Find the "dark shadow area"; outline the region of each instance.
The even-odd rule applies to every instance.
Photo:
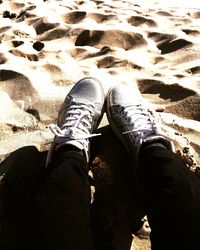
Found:
[[[0,165],[0,211],[0,250],[20,250],[30,249],[29,244],[29,237],[32,233],[30,224],[32,213],[31,211],[32,207],[31,199],[34,188],[37,186],[38,179],[41,175],[44,169],[44,161],[46,157],[46,153],[40,153],[36,148],[32,146],[28,146],[19,149],[10,154]]]
[[[34,115],[32,116],[36,116],[34,117],[39,121],[41,121],[39,112],[38,111],[38,110],[30,108],[29,108],[25,111],[28,113]]]
[[[4,70],[4,69],[0,71],[1,78],[0,79],[2,81],[4,81],[18,78],[19,77],[23,77],[25,76],[17,72],[10,70]]]
[[[92,146],[91,157],[92,160],[91,165],[96,190],[92,207],[92,221],[95,243],[95,250],[126,250],[130,249],[132,238],[132,234],[138,231],[142,225],[141,220],[143,218],[144,214],[142,203],[143,196],[140,190],[130,158],[123,145],[108,126],[100,129],[102,136],[96,137],[93,142]]]
[[[132,234],[138,231],[142,225],[141,219],[144,217],[143,202],[143,198],[137,183],[134,172],[130,159],[123,146],[113,133],[109,126],[100,129],[102,136],[94,137],[91,147],[91,168],[93,175],[93,181],[96,190],[91,208],[92,229],[95,243],[95,250],[129,250],[132,239]],[[44,166],[47,152],[40,152],[33,146],[29,146],[18,149],[9,155],[0,165],[0,234],[1,250],[31,250],[29,239],[32,229],[31,225],[32,215],[31,198],[45,171]]]
[[[51,23],[45,22],[47,21],[43,18],[38,18],[40,19],[37,19],[33,25],[33,26],[35,30],[38,35],[45,33],[45,32],[53,29],[59,26],[59,24],[57,23]]]
[[[183,48],[187,46],[191,46],[192,44],[191,42],[184,39],[176,39],[178,40],[170,41],[166,41],[162,43],[161,43],[156,47],[161,50],[161,54],[167,54],[178,50]]]
[[[167,100],[169,99],[174,102],[174,101],[178,101],[188,97],[196,95],[196,92],[188,88],[183,87],[180,85],[176,83],[168,85],[161,81],[152,79],[142,79],[138,81],[138,85],[139,89],[142,94],[159,94],[159,97],[165,100]]]

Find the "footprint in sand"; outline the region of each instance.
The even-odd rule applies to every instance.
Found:
[[[142,94],[159,94],[159,98],[160,98],[164,100],[170,100],[171,102],[175,102],[191,96],[196,95],[196,92],[190,89],[185,88],[176,83],[168,85],[163,82],[158,80],[148,79],[141,79],[143,80],[138,80],[138,85],[139,89]]]
[[[142,80],[138,80],[138,85],[139,89],[142,94],[159,94],[159,98],[163,100],[155,101],[160,103],[166,104],[166,106],[165,111],[185,118],[200,121],[200,98],[198,94],[194,91],[190,89],[185,88],[178,84],[172,84],[168,85],[163,82],[158,80],[148,79],[140,79]]]
[[[32,24],[38,36],[39,35],[40,35],[47,31],[51,30],[59,26],[59,23],[50,23],[45,19],[47,18],[40,18],[38,19]]]
[[[166,107],[166,111],[173,114],[178,115],[178,116],[193,120],[200,121],[200,99],[199,95],[194,95],[177,102],[177,103],[170,106]]]
[[[91,18],[97,22],[97,23],[101,23],[106,22],[112,20],[117,20],[117,18],[118,20],[117,15],[109,14],[93,13],[89,13],[87,16],[87,17]]]
[[[78,23],[79,22],[85,18],[87,13],[84,11],[74,11],[70,12],[64,15],[62,15],[63,20],[67,23],[72,24]]]
[[[50,41],[65,37],[67,37],[68,33],[70,30],[70,28],[60,27],[56,27],[58,28],[55,28],[49,31],[44,33],[45,34],[40,34],[42,35],[38,36],[38,40],[43,41]]]
[[[127,60],[122,60],[124,59],[117,58],[113,56],[106,56],[102,58],[97,61],[97,64],[98,68],[109,68],[116,67],[120,68],[125,67],[127,68],[140,70],[143,68],[141,67],[140,66],[133,63]]]
[[[0,69],[0,89],[4,91],[9,95],[11,99],[15,101],[20,100],[27,100],[27,97],[33,97],[38,94],[37,93],[33,87],[31,82],[28,77],[20,73],[15,71],[2,69],[1,71]]]
[[[173,16],[170,12],[164,11],[159,11],[155,13],[160,16],[164,16],[168,17]]]
[[[176,35],[172,34],[168,34],[156,32],[149,32],[148,34],[148,38],[152,39],[155,43],[156,42],[158,49],[159,49],[161,50],[161,54],[167,54],[178,50],[187,47],[192,46],[193,44],[192,42],[188,41],[185,39],[178,39]]]
[[[105,31],[101,30],[85,30],[79,34],[75,43],[75,46],[93,46],[98,48],[102,48],[104,46],[109,46],[122,48],[126,50],[132,49],[134,48],[141,47],[147,44],[146,40],[145,40],[141,34],[137,33],[120,31],[121,30],[109,30]]]
[[[182,29],[182,31],[186,33],[188,35],[190,35],[196,37],[200,35],[200,31],[195,29]]]
[[[177,38],[177,36],[173,34],[164,33],[156,32],[148,32],[148,38],[152,39],[155,42],[159,44],[159,43],[172,40],[176,38]]]
[[[133,16],[128,19],[128,23],[129,23],[134,26],[139,26],[145,24],[150,27],[156,27],[157,25],[157,24],[154,20],[147,18],[145,18],[141,16]]]
[[[10,50],[9,53],[13,54],[15,56],[25,58],[29,60],[30,61],[39,61],[39,56],[35,54],[28,54],[24,53],[19,50],[15,50],[17,49],[13,50]]]

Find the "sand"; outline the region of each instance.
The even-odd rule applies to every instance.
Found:
[[[56,122],[58,110],[64,98],[75,82],[86,76],[97,77],[103,84],[106,93],[111,86],[121,83],[131,86],[134,90],[138,88],[145,100],[161,119],[163,130],[173,140],[177,154],[181,154],[191,171],[199,171],[200,161],[199,155],[200,129],[200,47],[199,43],[200,35],[199,19],[200,15],[199,6],[184,5],[177,0],[175,6],[172,0],[167,4],[161,1],[104,0],[56,1],[23,1],[17,0],[15,1],[0,1],[0,146],[0,157],[3,161],[11,152],[26,146],[34,146],[41,152],[47,150],[53,137],[48,128],[48,124]],[[100,126],[108,124],[105,116]]]

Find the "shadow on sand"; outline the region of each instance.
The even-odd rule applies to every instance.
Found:
[[[95,188],[94,200],[91,206],[92,230],[93,231],[96,250],[115,250],[129,250],[132,240],[132,235],[140,229],[142,225],[141,219],[144,217],[143,202],[143,198],[137,183],[134,173],[133,168],[130,163],[130,159],[122,144],[113,133],[109,126],[99,129],[103,136],[94,137],[91,147],[91,170],[93,174],[93,184]],[[40,152],[33,146],[27,146],[19,149],[10,154],[8,158],[0,164],[0,173],[2,177],[5,172],[7,177],[1,179],[0,192],[0,221],[7,221],[3,228],[0,224],[0,238],[4,236],[4,242],[9,242],[9,248],[0,248],[3,250],[16,250],[16,245],[20,245],[21,250],[29,249],[26,235],[31,233],[31,228],[27,228],[27,221],[31,216],[31,195],[35,187],[38,183],[38,179],[44,172],[44,165],[47,152]],[[8,211],[6,216],[1,217],[5,209]],[[21,237],[23,234],[23,244],[18,243]],[[3,236],[1,235],[3,229],[5,232]],[[6,185],[3,183],[6,178]]]

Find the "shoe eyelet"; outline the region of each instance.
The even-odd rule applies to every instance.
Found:
[[[129,121],[129,120],[126,116],[124,119],[126,122]]]

